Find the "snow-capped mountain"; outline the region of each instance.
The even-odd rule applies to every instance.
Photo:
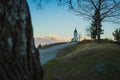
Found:
[[[36,48],[39,44],[43,45],[55,43],[60,42],[65,42],[70,41],[65,39],[64,39],[56,35],[52,35],[48,36],[35,38],[35,44]]]

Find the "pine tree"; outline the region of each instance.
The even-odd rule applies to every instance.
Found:
[[[120,28],[117,28],[113,33],[114,39],[118,42],[120,42]]]

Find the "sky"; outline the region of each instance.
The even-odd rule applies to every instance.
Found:
[[[77,29],[78,33],[80,33],[82,37],[83,38],[87,38],[85,29],[90,25],[90,21],[86,19],[82,16],[77,16],[73,13],[69,11],[67,6],[57,6],[57,4],[56,0],[50,0],[49,2],[43,3],[42,4],[43,8],[41,9],[39,8],[38,10],[37,4],[34,2],[33,4],[32,0],[28,0],[28,3],[30,10],[32,21],[33,28],[34,32],[34,36],[35,38],[42,37],[52,36],[61,38],[62,39],[70,40],[73,36],[73,32],[75,28]],[[102,29],[104,29],[104,34],[100,37],[105,38],[109,38],[113,39],[112,33],[115,29],[119,27],[119,26],[120,25],[107,22],[103,22],[105,23],[102,23]]]

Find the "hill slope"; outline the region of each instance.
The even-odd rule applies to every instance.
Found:
[[[44,80],[120,80],[120,46],[118,45],[106,43],[102,44],[104,43],[99,44],[97,43],[89,43],[85,44],[79,44],[71,46],[72,47],[65,48],[59,52],[58,57],[55,59],[51,61],[44,65],[45,76]]]

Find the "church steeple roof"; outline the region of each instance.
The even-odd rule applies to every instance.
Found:
[[[74,35],[72,39],[72,42],[77,42],[78,40],[78,33],[76,28],[75,27],[74,34]]]
[[[76,27],[74,31],[75,32],[77,32]]]

